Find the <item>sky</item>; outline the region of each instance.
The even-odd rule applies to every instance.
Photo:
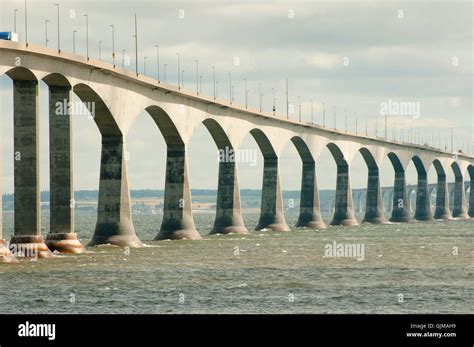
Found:
[[[90,55],[97,57],[101,40],[101,59],[112,61],[111,23],[115,28],[115,46],[119,65],[123,49],[131,70],[135,69],[134,50],[134,12],[138,17],[139,71],[157,78],[155,44],[160,46],[160,75],[164,79],[164,64],[167,64],[167,81],[173,83],[177,80],[177,52],[179,52],[185,88],[195,89],[195,60],[199,61],[203,94],[212,95],[212,66],[216,67],[219,97],[229,98],[229,71],[232,75],[234,102],[244,104],[244,79],[248,79],[249,105],[259,108],[258,84],[261,83],[263,109],[269,111],[272,106],[272,87],[275,92],[277,114],[285,114],[285,78],[289,79],[290,102],[296,109],[290,116],[297,119],[298,97],[301,101],[302,119],[310,121],[310,99],[314,100],[314,120],[321,125],[324,103],[327,126],[333,126],[335,109],[337,129],[345,128],[344,108],[349,129],[354,130],[357,121],[359,131],[365,132],[365,118],[369,134],[374,134],[376,125],[381,136],[382,122],[381,105],[390,101],[415,103],[419,108],[419,113],[392,115],[389,119],[389,136],[408,135],[408,129],[419,132],[424,141],[444,146],[453,127],[455,147],[474,152],[472,21],[473,14],[471,1],[330,1],[183,1],[62,1],[60,5],[61,50],[72,51],[72,35],[76,29],[76,53],[85,55],[86,45],[85,13],[89,19],[89,39]],[[165,144],[159,130],[147,114],[142,113],[127,136],[130,184],[132,189],[163,189],[165,169]],[[83,116],[74,116],[74,189],[98,189],[100,154],[100,135],[94,122]],[[196,130],[189,147],[190,187],[215,189],[217,185],[217,150],[209,132],[202,126]],[[13,134],[12,81],[6,76],[0,76],[1,137],[3,156],[3,192],[13,192]],[[28,0],[28,42],[45,45],[45,20],[49,19],[48,30],[49,47],[57,47],[57,9],[52,1],[38,1]],[[49,190],[47,87],[40,82],[40,182],[42,190]],[[289,144],[280,158],[283,190],[297,190],[301,183],[301,162],[295,149]],[[256,166],[244,162],[239,168],[240,188],[260,189],[262,181],[262,158],[250,134],[242,146],[258,153]],[[20,41],[24,41],[24,1],[0,0],[0,31],[13,31],[14,9],[18,9],[17,25]],[[335,189],[336,165],[326,149],[317,164],[319,189]],[[351,166],[352,187],[361,188],[366,187],[367,171],[362,156],[358,154]],[[387,159],[380,169],[382,186],[393,185],[393,170]],[[408,183],[415,183],[415,171],[412,163],[407,171]],[[435,169],[431,167],[429,173],[430,184],[436,182]]]

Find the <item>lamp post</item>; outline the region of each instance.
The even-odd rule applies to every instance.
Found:
[[[215,101],[216,98],[216,84],[215,71],[215,67],[213,66],[211,67],[213,71],[213,89],[214,87],[213,95]]]
[[[247,84],[247,80],[248,79],[244,78],[245,92],[245,107],[247,110],[248,106],[248,93]]]
[[[114,26],[113,24],[111,25],[110,26],[112,30],[112,52],[113,66],[115,69],[115,45],[114,30]]]
[[[88,14],[84,14],[84,17],[86,17],[86,52],[87,60],[89,60],[89,43],[88,26]]]
[[[232,77],[230,72],[228,73],[229,79],[229,103],[232,104]]]
[[[160,66],[159,49],[159,45],[155,45],[156,49],[157,65],[157,80],[159,84],[160,82]]]
[[[134,34],[135,42],[135,56],[136,74],[138,77],[138,31],[137,27],[138,27],[137,23],[137,19],[136,12],[134,17],[135,21],[134,20],[135,27],[135,36]]]
[[[176,53],[177,57],[177,71],[178,75],[177,76],[177,80],[178,88],[180,88],[180,53]]]
[[[199,94],[199,73],[198,60],[195,60],[196,66],[196,93]]]
[[[28,34],[27,17],[27,0],[25,0],[24,3],[24,7],[25,23],[25,38],[26,46],[28,46]]]
[[[76,52],[75,47],[75,36],[77,31],[75,30],[73,30],[73,54],[77,53]]]
[[[272,88],[272,105],[273,103],[272,108],[273,114],[275,117],[276,111],[276,103],[275,94],[275,90],[276,89]]]
[[[45,46],[48,47],[48,26],[49,20],[45,20]]]
[[[60,26],[59,11],[60,7],[59,3],[57,3],[53,4],[57,7],[57,26],[58,46],[58,53],[60,53],[61,52],[60,47]]]
[[[18,9],[14,9],[14,31],[16,34],[17,30],[17,25],[16,14],[19,10]]]

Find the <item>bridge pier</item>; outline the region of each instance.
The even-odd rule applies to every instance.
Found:
[[[17,262],[16,258],[12,255],[8,246],[8,244],[3,238],[3,228],[2,213],[2,185],[1,174],[0,177],[0,263],[6,263]],[[2,144],[0,140],[0,174],[2,171]],[[1,126],[0,128],[0,134],[1,132]]]
[[[136,235],[131,215],[131,203],[128,179],[128,175],[125,146],[122,135],[114,135],[103,136],[102,138],[101,161],[99,190],[98,211],[98,219],[93,237],[87,246],[93,246],[103,244],[110,244],[122,247],[126,246],[133,247],[140,247],[143,245]]]
[[[41,234],[39,174],[39,104],[38,99],[39,89],[37,80],[14,80],[14,167],[14,232],[10,244],[10,248],[14,254],[21,254],[26,257],[34,257],[45,258],[53,256],[45,243]]]
[[[409,202],[407,194],[406,182],[405,171],[399,170],[400,171],[395,171],[394,189],[392,206],[392,212],[390,220],[392,222],[410,222],[410,211]]]
[[[468,213],[471,218],[474,218],[474,165],[473,167],[472,165],[468,167],[468,170],[470,178],[470,190],[469,205],[469,209]]]
[[[317,185],[316,170],[314,161],[303,161],[300,207],[300,212],[296,226],[299,227],[305,227],[313,229],[327,229],[326,225],[323,220],[321,215],[320,208],[319,191]]]
[[[333,218],[330,224],[333,225],[341,225],[348,226],[359,225],[354,215],[352,195],[350,179],[349,174],[349,167],[347,163],[341,163],[337,165],[337,180],[336,187],[335,206],[335,210]]]
[[[453,218],[449,206],[449,199],[448,186],[445,174],[438,173],[437,184],[436,207],[434,215],[434,219],[442,219],[447,220]]]
[[[379,224],[386,223],[386,219],[384,214],[383,199],[382,201],[380,182],[379,175],[379,171],[377,167],[370,167],[368,171],[367,197],[366,200],[366,212],[364,217],[363,222],[370,223]]]
[[[417,189],[416,204],[415,219],[420,220],[431,220],[433,219],[432,215],[430,197],[428,186],[427,174],[425,170],[419,170],[418,172]]]
[[[242,216],[240,198],[240,192],[235,161],[231,161],[221,160],[219,164],[219,172],[217,198],[216,215],[213,228],[210,232],[210,234],[227,234],[231,233],[238,234],[250,234],[244,224]]]
[[[168,144],[167,154],[165,190],[163,219],[160,230],[155,240],[176,239],[187,239],[194,240],[202,238],[198,231],[196,230],[192,214],[192,204],[188,173],[187,155],[184,145],[172,145]]]
[[[46,243],[50,250],[68,254],[81,253],[85,251],[84,247],[80,243],[74,230],[74,202],[72,152],[72,116],[69,112],[68,108],[62,109],[63,113],[58,112],[57,103],[68,105],[71,99],[71,86],[49,86],[49,146],[50,156],[50,230],[46,239]]]
[[[265,157],[264,160],[262,192],[261,207],[261,212],[258,224],[255,230],[270,229],[274,231],[289,231],[290,229],[286,222],[283,211],[283,206],[278,165],[278,157]]]
[[[453,210],[452,214],[453,218],[464,219],[469,219],[469,216],[467,212],[466,197],[464,187],[464,178],[461,172],[455,175],[454,192],[454,201]]]

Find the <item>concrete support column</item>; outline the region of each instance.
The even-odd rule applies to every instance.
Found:
[[[237,173],[236,163],[233,161],[221,161],[219,164],[219,171],[216,215],[213,229],[210,232],[210,234],[227,234],[231,233],[240,234],[247,234],[249,233],[244,224],[241,211],[240,192]]]
[[[184,146],[180,145],[168,145],[166,169],[166,176],[163,219],[160,230],[155,240],[174,239],[201,239],[201,236],[195,227],[192,214],[192,204],[188,173],[187,154]]]
[[[392,212],[390,220],[392,222],[409,222],[410,218],[410,213],[409,200],[407,194],[405,172],[403,171],[395,171],[394,189],[393,196],[392,208]]]
[[[2,212],[3,214],[2,207],[2,193],[3,195],[2,188],[2,162],[2,143],[0,139],[0,263],[18,262],[12,254],[9,249],[8,244],[3,238],[3,229]],[[0,134],[2,134],[1,123],[0,119]]]
[[[433,219],[432,215],[430,197],[428,186],[427,173],[425,172],[418,172],[417,189],[416,204],[415,219],[420,220],[431,220]]]
[[[379,171],[377,167],[369,168],[368,175],[367,193],[366,206],[366,211],[363,222],[372,223],[377,224],[386,223],[386,219],[384,213],[384,209],[381,191],[379,175]]]
[[[338,164],[337,169],[336,198],[335,196],[335,210],[333,218],[330,224],[333,225],[342,225],[346,226],[359,225],[354,215],[352,193],[349,172],[349,168],[347,164]]]
[[[136,235],[131,215],[131,203],[128,179],[127,163],[125,155],[125,144],[121,136],[102,136],[102,143],[99,192],[98,209],[98,217],[94,235],[88,245],[91,246],[103,244],[110,244],[120,246],[139,247],[143,245]]]
[[[39,162],[39,105],[38,98],[39,90],[37,81],[23,80],[15,80],[13,83],[14,89],[13,93],[14,97],[14,235],[11,240],[10,248],[15,255],[20,254],[27,257],[48,257],[52,256],[41,235],[40,216]]]
[[[278,158],[264,158],[264,162],[261,207],[261,212],[258,224],[255,230],[270,229],[274,231],[289,231],[290,229],[286,222],[283,211],[282,193],[281,192],[278,164]]]
[[[49,86],[49,113],[50,165],[50,230],[46,239],[46,243],[51,251],[57,251],[61,253],[80,253],[84,252],[84,248],[78,240],[74,230],[74,206],[72,144],[72,115],[69,114],[67,106],[71,99],[71,87]],[[57,108],[58,103],[64,107]]]
[[[452,215],[449,206],[449,194],[446,176],[445,174],[438,174],[437,183],[436,207],[434,215],[434,219],[451,219]]]
[[[305,227],[313,229],[327,229],[321,215],[320,208],[319,191],[317,185],[316,170],[314,161],[303,161],[302,178],[300,202],[300,212],[296,227]]]
[[[474,218],[474,167],[472,166],[471,165],[468,169],[470,177],[470,192],[469,205],[469,209],[468,213],[471,218]]]
[[[464,178],[462,174],[455,176],[454,195],[454,203],[452,215],[454,218],[465,219],[470,218],[467,212],[467,208],[466,197],[464,187]]]

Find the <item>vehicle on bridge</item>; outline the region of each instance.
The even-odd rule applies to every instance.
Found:
[[[2,40],[6,40],[11,41],[18,42],[18,34],[14,32],[0,32],[0,39]]]

